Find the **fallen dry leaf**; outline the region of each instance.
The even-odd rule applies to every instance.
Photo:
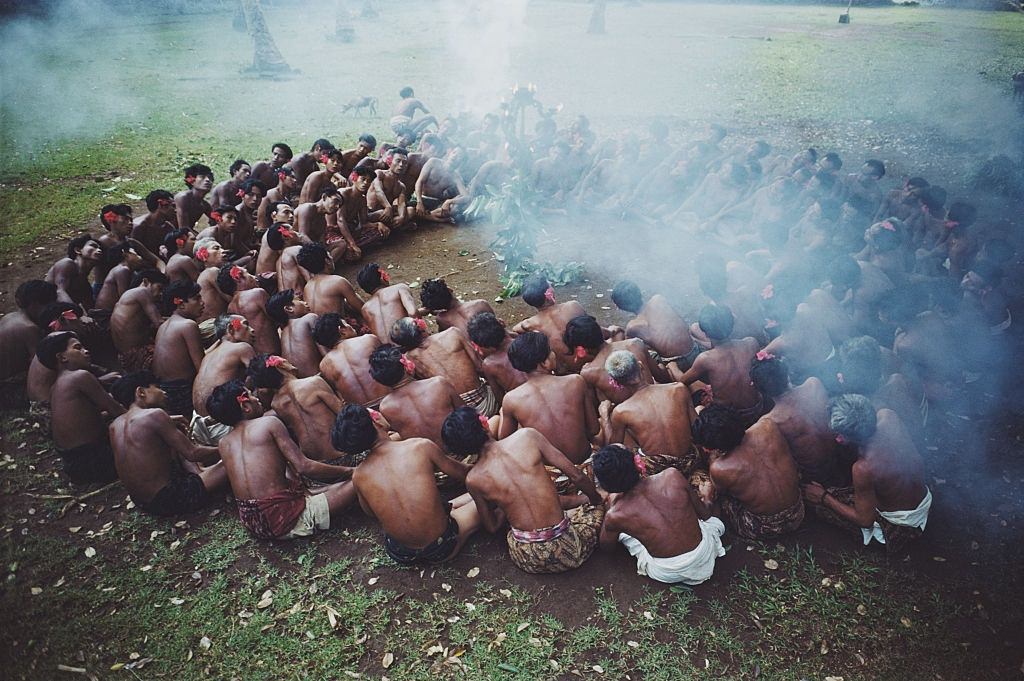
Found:
[[[516,633],[520,633],[526,629],[530,627],[530,623],[522,623],[518,625],[516,629]]]
[[[596,664],[592,666],[593,671],[597,672],[599,674],[603,674],[604,670],[602,666]]]
[[[499,592],[503,597],[509,598],[513,595],[512,594],[511,590],[507,589],[500,589]]]
[[[451,591],[452,587],[451,585],[446,583],[441,583],[441,587],[444,591],[449,592]]]
[[[90,546],[84,550],[84,555],[88,558],[94,558],[97,553],[96,549]]]
[[[70,533],[74,534],[79,532],[83,528],[80,526],[77,526],[73,527],[69,527],[68,529]]]
[[[901,617],[900,622],[904,627],[909,628],[913,625],[910,619],[905,617]]]
[[[769,560],[764,561],[764,567],[769,570],[776,570],[779,568],[779,564],[776,560],[772,559],[767,559]]]
[[[371,586],[375,585],[379,580],[379,579],[380,578],[375,576],[370,578],[367,583]]]
[[[393,664],[394,660],[394,656],[390,651],[383,656],[382,663],[383,668],[387,669]]]
[[[643,614],[644,617],[649,620],[652,621],[654,620],[654,614],[649,611],[644,611]]]
[[[206,651],[210,650],[212,645],[212,641],[207,636],[203,636],[199,642],[199,646],[202,650]]]
[[[477,576],[480,572],[480,568],[478,567],[473,567],[467,572],[466,576],[469,578],[473,578]]]
[[[632,648],[639,648],[640,644],[638,642],[630,640],[631,641],[627,641],[627,646],[631,647]]]
[[[43,589],[39,587],[32,587],[31,590],[31,594],[34,595],[38,595],[42,593]]]
[[[864,617],[867,613],[867,609],[865,605],[861,604],[859,605],[858,605],[856,609],[858,614]]]

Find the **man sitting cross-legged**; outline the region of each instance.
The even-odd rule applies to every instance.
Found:
[[[217,279],[217,286],[226,295],[231,296],[228,306],[228,313],[243,316],[251,325],[254,335],[253,347],[257,352],[276,353],[280,352],[280,337],[276,323],[267,315],[266,307],[269,297],[269,293],[260,286],[260,280],[246,270],[236,265],[224,264],[220,269]]]
[[[155,337],[152,370],[160,379],[160,386],[166,395],[166,408],[169,413],[191,418],[193,412],[192,395],[193,382],[203,362],[204,354],[201,335],[197,321],[204,312],[200,286],[189,280],[179,280],[173,282],[165,288],[163,295],[164,308],[174,311],[158,329]]]
[[[601,404],[602,427],[606,444],[623,444],[632,449],[637,449],[649,472],[655,474],[666,468],[676,468],[688,476],[696,466],[703,466],[698,450],[692,443],[691,424],[696,417],[689,389],[679,383],[651,384],[642,381],[640,364],[632,353],[625,351],[615,351],[609,357],[604,365],[610,379],[620,386],[628,397],[613,407],[607,402]]]
[[[320,366],[320,373],[347,404],[360,404],[369,408],[376,408],[390,390],[372,379],[370,372],[370,357],[382,342],[373,334],[356,335],[355,331],[337,312],[320,315],[314,327],[314,338],[324,353]]]
[[[711,503],[714,494],[720,502],[723,517],[728,527],[742,538],[752,541],[781,535],[796,530],[803,521],[805,509],[800,492],[798,471],[783,436],[772,420],[764,417],[744,432],[744,417],[734,408],[721,404],[711,404],[699,414],[692,427],[693,442],[709,451],[709,473],[713,486],[702,494],[705,503]]]
[[[804,486],[804,496],[821,517],[846,529],[860,530],[865,546],[873,539],[885,544],[889,552],[898,551],[906,542],[924,533],[933,497],[925,482],[924,465],[911,437],[894,411],[887,409],[876,410],[864,395],[846,394],[832,399],[828,405],[829,426],[841,442],[848,443],[857,448],[857,460],[853,467],[853,489],[826,489],[816,481]]]
[[[704,348],[695,342],[690,335],[688,322],[679,315],[662,295],[656,294],[644,301],[640,288],[633,281],[622,281],[614,286],[611,297],[616,307],[637,315],[626,324],[625,331],[627,338],[638,338],[643,340],[658,362],[664,364],[675,361],[681,370],[688,369]]]
[[[157,306],[162,300],[162,287],[168,283],[165,275],[158,271],[149,269],[136,272],[132,279],[132,288],[125,292],[115,304],[110,320],[111,337],[118,352],[118,359],[123,369],[130,371],[148,370],[153,362],[155,333],[164,321]]]
[[[512,562],[527,573],[558,573],[577,568],[590,556],[597,544],[604,513],[602,501],[591,480],[579,470],[539,432],[530,428],[522,428],[504,440],[496,441],[491,437],[484,419],[471,408],[461,407],[446,418],[442,432],[446,446],[452,453],[461,457],[478,454],[480,458],[466,477],[466,486],[478,509],[483,526],[491,533],[498,531],[507,521],[511,527],[506,539]],[[558,468],[586,495],[559,496],[544,464]]]
[[[315,530],[329,530],[331,518],[355,502],[355,492],[350,480],[327,485],[311,496],[299,479],[299,475],[326,481],[350,477],[352,468],[330,465],[307,458],[291,438],[283,422],[275,416],[266,414],[258,398],[248,391],[241,380],[235,379],[215,388],[205,406],[211,416],[233,430],[222,438],[218,446],[238,507],[241,523],[257,538],[282,540],[313,535]]]
[[[585,309],[576,300],[563,303],[556,303],[554,291],[544,276],[537,274],[525,279],[522,290],[522,297],[524,302],[537,309],[537,313],[515,325],[512,331],[517,334],[526,331],[538,331],[547,336],[551,349],[555,354],[559,373],[569,372],[569,360],[572,354],[563,341],[563,334],[570,320],[586,314]]]
[[[464,332],[468,332],[469,321],[475,316],[482,313],[493,313],[493,309],[487,301],[482,299],[477,299],[469,301],[462,301],[458,299],[447,285],[443,279],[430,279],[422,283],[420,297],[423,306],[435,316],[439,331],[443,331],[453,326],[459,328]]]
[[[270,297],[266,305],[266,313],[280,328],[281,355],[294,365],[300,377],[308,377],[319,373],[319,365],[323,357],[313,336],[315,326],[318,316],[310,311],[306,302],[296,295],[292,289],[282,289]]]
[[[395,321],[404,317],[417,317],[418,310],[410,288],[407,284],[402,283],[391,285],[389,275],[376,263],[370,263],[361,268],[357,276],[358,285],[371,296],[363,304],[361,312],[366,324],[372,333],[382,340],[388,339],[391,328]]]
[[[594,455],[594,474],[601,487],[610,493],[606,500],[606,513],[600,535],[600,546],[606,550],[613,550],[619,542],[637,559],[637,573],[663,583],[681,583],[696,585],[705,582],[712,576],[716,559],[727,553],[720,540],[726,526],[700,500],[687,478],[676,469],[669,468],[649,477],[644,476],[629,450],[620,445],[607,445]]]
[[[324,246],[318,243],[310,243],[302,246],[296,258],[298,265],[306,270],[311,275],[303,290],[303,296],[312,311],[319,316],[330,312],[341,313],[347,318],[360,318],[363,302],[347,279],[334,273],[334,262]]]
[[[446,416],[453,410],[464,405],[464,401],[446,377],[438,376],[418,380],[414,380],[415,364],[403,354],[398,345],[386,344],[377,348],[370,357],[370,372],[373,379],[393,390],[381,400],[379,409],[393,429],[404,439],[415,438],[427,438],[440,447],[444,446],[441,436],[441,427]]]
[[[207,467],[199,467],[199,463],[214,461],[219,457],[217,448],[193,444],[165,411],[166,396],[152,373],[145,371],[129,374],[116,381],[112,387],[112,395],[129,410],[112,422],[109,431],[118,475],[135,504],[144,511],[155,515],[170,516],[194,512],[210,503],[210,493],[227,486],[226,470],[219,461]]]
[[[610,377],[605,369],[606,360],[613,352],[624,351],[633,355],[637,360],[640,371],[639,382],[649,384],[656,380],[660,382],[671,382],[671,375],[652,360],[643,341],[639,339],[617,340],[604,340],[605,330],[600,327],[594,317],[589,315],[583,315],[570,320],[563,335],[563,341],[572,351],[572,356],[569,362],[573,373],[579,373],[590,386],[594,389],[599,400],[609,400],[616,405],[630,395]]]
[[[480,525],[480,516],[475,503],[467,492],[447,503],[443,501],[435,483],[435,471],[440,471],[463,483],[470,467],[446,456],[438,446],[427,439],[415,438],[393,441],[387,436],[391,425],[380,413],[355,405],[348,405],[339,413],[330,437],[335,448],[353,455],[368,451],[366,458],[354,471],[352,479],[361,508],[381,523],[384,534],[383,543],[387,554],[399,565],[436,564],[452,559]]]
[[[215,332],[218,340],[203,358],[192,388],[192,397],[195,413],[192,423],[192,432],[194,439],[202,444],[215,445],[230,429],[226,424],[218,423],[215,418],[206,411],[206,402],[214,388],[232,379],[244,377],[248,362],[257,354],[253,348],[254,333],[245,318],[239,315],[222,315],[215,320]]]
[[[514,337],[507,330],[503,321],[499,319],[491,312],[482,312],[475,315],[468,323],[467,330],[474,349],[481,358],[481,369],[484,377],[494,392],[496,401],[500,404],[505,394],[526,382],[527,375],[513,367],[509,361],[507,351]]]

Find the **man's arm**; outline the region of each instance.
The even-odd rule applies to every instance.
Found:
[[[621,411],[612,407],[608,421],[609,429],[606,435],[606,444],[622,444],[625,438],[627,427],[626,423]]]
[[[446,474],[452,478],[464,484],[466,476],[473,466],[456,460],[445,455],[436,444],[428,440],[423,440],[422,447],[427,454],[436,469]]]
[[[167,446],[185,460],[190,462],[199,463],[220,457],[218,447],[212,447],[193,444],[187,435],[182,432],[166,412],[160,412],[154,417],[158,420],[157,427],[158,434]]]
[[[543,460],[545,464],[555,467],[567,476],[574,485],[588,497],[592,504],[600,505],[604,502],[596,489],[592,480],[584,474],[571,462],[539,432],[535,432],[535,438]]]
[[[75,271],[75,267],[73,261],[66,261],[54,265],[54,284],[57,288],[57,297],[60,302],[74,303],[67,290],[73,279]]]
[[[685,372],[680,372],[676,364],[672,363],[667,370],[672,378],[678,382],[688,386],[697,380],[701,380],[705,377],[707,370],[705,366],[706,362],[704,359],[706,355],[702,353],[697,358],[689,369]]]
[[[477,508],[482,524],[486,531],[493,534],[503,527],[507,521],[504,512],[499,508],[495,508],[475,486],[466,486]]]
[[[190,212],[185,200],[189,193],[188,192],[181,192],[175,195],[173,200],[175,207],[175,218],[178,228],[193,229],[195,224],[194,220],[191,224],[184,224],[188,222],[186,217]]]
[[[862,528],[870,528],[874,525],[877,506],[877,498],[874,487],[873,477],[868,467],[859,461],[853,467],[854,505],[850,506],[841,502],[833,496],[818,483],[811,483],[805,486],[805,496],[811,504],[819,503],[846,521],[853,523]]]
[[[330,411],[336,415],[343,409],[344,403],[330,387],[324,379],[320,379],[324,381],[324,389],[318,392],[318,398]]]
[[[514,415],[512,407],[504,402],[499,412],[500,417],[499,424],[498,434],[496,439],[500,440],[507,437],[517,430],[518,426],[518,422]]]
[[[398,289],[399,296],[406,316],[411,317],[417,317],[419,309],[408,286],[403,284]]]
[[[182,339],[186,343],[187,350],[197,375],[201,366],[205,353],[202,343],[201,334],[197,324],[194,323],[187,326],[182,335]]]
[[[602,524],[599,537],[599,545],[602,550],[607,551],[614,551],[618,546],[618,538],[620,530],[617,526],[615,515],[611,513],[607,513]]]
[[[298,473],[314,479],[329,480],[347,479],[351,477],[353,468],[345,466],[336,466],[309,459],[301,451],[297,444],[291,438],[283,422],[275,418],[275,423],[271,428],[271,432],[276,444],[286,459]]]
[[[585,420],[586,436],[591,439],[600,432],[600,424],[598,416],[598,404],[595,395],[594,388],[581,377],[578,379],[583,382],[583,389],[584,391],[582,407],[584,411],[583,415]]]
[[[76,372],[74,384],[90,402],[100,410],[106,412],[112,417],[120,416],[125,413],[125,409],[105,391],[97,378],[86,370]]]
[[[349,281],[342,277],[336,284],[337,292],[341,294],[348,306],[358,313],[361,313],[364,302],[354,289]]]
[[[141,296],[141,307],[143,311],[149,319],[154,331],[160,327],[164,320],[152,297],[153,296],[147,295]]]

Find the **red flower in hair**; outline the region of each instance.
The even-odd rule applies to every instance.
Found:
[[[425,321],[421,318],[414,319],[414,323],[417,329],[422,332],[427,332],[427,325]]]
[[[284,238],[292,238],[295,234],[289,229],[282,226],[279,230],[279,234]]]
[[[352,171],[349,176],[349,181],[353,184],[355,184],[358,179],[359,175],[354,171]]]
[[[584,359],[587,355],[587,350],[582,346],[575,346],[574,357],[577,359]]]
[[[546,290],[544,294],[544,298],[551,303],[555,303],[555,296],[553,288],[549,286]]]
[[[190,185],[195,182],[196,176],[192,175],[187,175],[186,174],[185,179],[186,184]]]
[[[229,272],[230,277],[236,282],[240,281],[243,275],[243,269],[237,266],[232,266]]]
[[[959,222],[951,220],[946,220],[944,224],[947,229],[952,230],[959,226],[960,224]]]
[[[767,329],[774,328],[778,326],[778,324],[777,320],[771,319],[766,319],[765,327],[763,328]]]
[[[882,228],[888,231],[896,232],[896,229],[892,222],[888,220],[879,223]]]
[[[647,473],[646,468],[646,464],[642,457],[639,453],[635,453],[633,457],[633,462],[636,469],[641,477],[646,477]]]
[[[609,384],[612,388],[617,390],[622,388],[623,386],[613,377],[609,376]]]
[[[403,366],[407,373],[412,374],[415,372],[415,363],[411,360],[407,358],[405,354],[402,354],[400,360],[401,365]]]
[[[109,224],[115,222],[117,219],[119,214],[112,210],[108,210],[102,214],[103,219]]]
[[[390,283],[390,278],[386,271],[380,269],[378,270],[381,281],[386,284]]]
[[[222,219],[222,214],[218,211],[211,211],[209,218],[212,222],[219,223]]]
[[[238,189],[236,193],[237,198],[241,198],[245,196],[245,192],[244,189]]]
[[[230,321],[229,325],[232,330],[237,331],[241,329],[243,322],[243,318],[238,316],[234,316]]]
[[[328,160],[329,156],[325,153],[322,153],[319,157],[320,162],[321,162],[326,164]]]
[[[471,342],[471,345],[476,353],[479,355],[483,355],[483,352],[480,346],[474,342]]]
[[[78,319],[78,316],[75,311],[71,310],[65,310],[61,315],[63,319],[70,321],[74,321]]]
[[[208,247],[201,247],[196,251],[195,256],[199,261],[204,262],[208,259],[209,255]]]
[[[775,359],[775,355],[771,353],[764,350],[759,350],[755,356],[758,361],[764,361],[768,360]]]
[[[175,243],[178,248],[182,248],[185,244],[186,243],[186,239],[182,238],[176,238]]]
[[[239,405],[243,405],[247,403],[249,398],[247,393],[244,391],[237,396],[236,395],[236,400]]]
[[[485,430],[489,430],[490,424],[488,418],[482,414],[478,414],[478,419],[481,425]]]
[[[773,284],[769,284],[763,288],[761,294],[762,299],[771,299],[774,295],[774,288]]]
[[[172,299],[172,303],[176,306],[180,305],[184,302],[182,298],[178,297],[173,297]]]
[[[266,367],[277,367],[281,365],[285,360],[281,357],[276,355],[272,355],[266,359]]]
[[[282,170],[279,170],[277,174],[280,181],[283,181],[288,175],[288,173]]]
[[[158,198],[157,201],[158,207],[166,207],[166,206],[171,204],[172,200],[164,198]]]

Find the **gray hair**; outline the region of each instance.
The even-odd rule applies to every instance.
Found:
[[[620,350],[611,353],[605,363],[604,368],[612,379],[621,384],[630,384],[636,381],[640,375],[640,365],[636,358],[630,351]]]
[[[877,429],[877,415],[874,407],[868,398],[862,395],[853,393],[836,396],[829,401],[827,409],[829,426],[832,431],[851,443],[858,444],[863,444],[874,435]]]

